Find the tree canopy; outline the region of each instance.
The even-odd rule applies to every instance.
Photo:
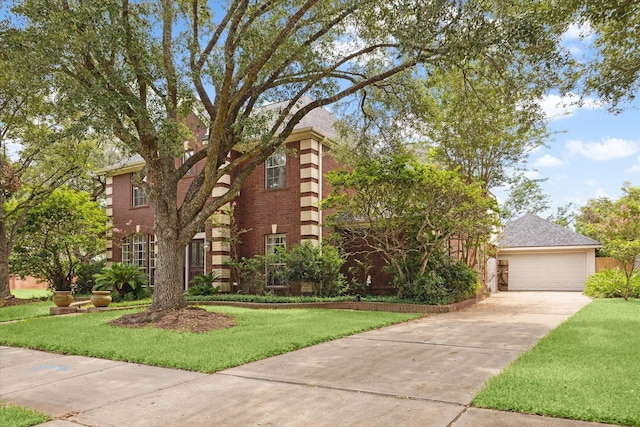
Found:
[[[495,219],[489,212],[496,209],[492,200],[483,196],[482,187],[477,183],[468,184],[456,173],[431,164],[423,164],[408,156],[397,155],[374,160],[362,160],[353,171],[332,171],[326,176],[334,189],[326,200],[324,207],[335,210],[328,221],[350,245],[368,253],[379,253],[388,264],[399,283],[412,283],[425,274],[431,257],[435,254],[449,254],[451,238],[472,237],[479,241],[488,241]]]
[[[33,60],[26,35],[9,27],[8,21],[0,21],[0,298],[11,297],[9,286],[9,256],[16,242],[19,228],[23,223],[28,212],[44,200],[52,191],[71,180],[79,179],[91,170],[87,166],[94,155],[98,145],[95,134],[91,137],[84,126],[78,125],[73,109],[69,110],[58,106],[46,65],[42,62]]]
[[[25,220],[18,231],[19,238],[11,257],[11,271],[21,275],[30,275],[49,282],[55,290],[70,290],[77,266],[91,260],[104,251],[107,228],[106,224],[107,218],[103,209],[95,202],[91,200],[88,192],[77,192],[64,188],[59,188],[54,191],[42,202],[28,211]]]
[[[622,188],[623,196],[616,201],[602,200],[591,201],[587,206],[582,209],[581,221],[586,231],[598,237],[603,244],[602,252],[616,259],[623,267],[626,278],[626,287],[623,298],[628,299],[630,280],[632,275],[636,268],[636,261],[640,254],[640,187],[634,186],[627,182]]]
[[[590,36],[594,36],[593,45],[595,52],[595,56],[585,63],[585,88],[587,92],[595,92],[599,98],[608,103],[613,111],[617,110],[622,102],[634,99],[640,86],[640,8],[636,2],[632,0],[619,1],[602,0],[571,0],[563,6],[573,8],[576,13],[576,21],[591,30]]]

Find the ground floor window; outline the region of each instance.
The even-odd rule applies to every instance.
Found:
[[[284,263],[280,262],[281,258],[279,255],[278,248],[286,249],[286,234],[270,234],[265,237],[266,270],[266,286],[285,286],[284,276]]]
[[[149,274],[149,286],[154,284],[156,261],[155,248],[156,244],[155,235],[142,233],[137,233],[128,236],[123,239],[121,244],[122,256],[122,264],[133,264],[138,266],[143,270]]]

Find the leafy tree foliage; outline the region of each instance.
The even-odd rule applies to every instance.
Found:
[[[549,198],[542,190],[540,184],[545,179],[530,179],[521,174],[513,178],[513,181],[509,196],[500,207],[501,219],[506,223],[516,219],[526,214],[537,214],[549,208]]]
[[[42,62],[35,60],[24,34],[9,28],[8,22],[0,20],[0,298],[11,297],[9,286],[9,257],[18,238],[18,230],[22,225],[29,211],[43,201],[57,188],[82,175],[86,165],[95,152],[97,141],[88,138],[85,129],[81,132],[75,123],[73,111],[57,106],[54,91],[47,76],[46,67]]]
[[[483,196],[482,187],[477,183],[466,184],[454,171],[446,170],[434,165],[419,163],[414,157],[397,155],[374,160],[364,160],[351,171],[330,172],[327,177],[334,189],[325,202],[324,208],[335,209],[328,222],[353,246],[361,248],[370,253],[379,253],[390,267],[398,283],[413,283],[426,273],[432,255],[449,253],[450,239],[460,236],[472,236],[479,240],[488,240],[495,218],[487,213],[495,209],[493,202]]]
[[[429,80],[425,86],[426,95],[433,100],[429,113],[433,118],[427,127],[427,136],[433,147],[431,153],[434,158],[451,169],[458,169],[462,177],[468,182],[478,181],[482,183],[486,191],[510,183],[514,174],[523,169],[529,153],[543,144],[548,135],[543,114],[537,102],[540,87],[530,91],[528,87],[518,87],[525,84],[517,80],[523,76],[494,75],[491,71],[478,67],[470,71],[455,70]],[[537,75],[530,80],[542,77]]]
[[[312,282],[315,297],[316,296],[334,296],[342,293],[346,285],[345,279],[340,270],[345,261],[336,247],[323,243],[322,246],[314,246],[309,240],[296,245],[284,254],[284,259],[287,279],[291,281]]]
[[[633,100],[640,86],[640,33],[637,29],[640,25],[640,8],[636,2],[632,0],[619,1],[605,0],[570,0],[564,6],[572,9],[576,14],[576,19],[579,23],[587,25],[592,30],[594,37],[593,45],[596,50],[596,55],[586,65],[586,90],[595,92],[600,98],[609,103],[612,110],[617,111],[620,103],[626,100]]]
[[[622,186],[623,196],[619,199],[613,202],[606,199],[602,199],[591,202],[591,206],[583,207],[582,221],[587,217],[588,221],[584,223],[585,229],[593,235],[597,236],[603,244],[602,252],[618,261],[622,266],[626,279],[626,283],[623,295],[624,299],[628,299],[630,288],[631,278],[637,270],[636,261],[640,254],[640,187],[633,186],[628,182]]]
[[[49,282],[51,287],[57,290],[70,290],[76,269],[81,264],[86,263],[104,251],[107,228],[105,224],[107,219],[103,209],[95,202],[91,201],[88,193],[71,191],[65,188],[58,188],[46,200],[29,210],[23,223],[19,230],[19,240],[11,257],[11,270],[19,275],[30,275]]]

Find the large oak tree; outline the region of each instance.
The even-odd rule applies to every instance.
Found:
[[[544,18],[545,3],[462,0],[415,1],[331,0],[307,0],[149,1],[105,0],[101,2],[24,0],[14,9],[33,43],[34,60],[48,62],[61,103],[67,102],[85,109],[85,119],[94,129],[109,131],[145,160],[146,190],[155,213],[155,230],[158,240],[156,286],[151,311],[182,307],[183,249],[208,217],[236,196],[245,178],[289,136],[298,122],[312,110],[360,93],[365,88],[383,84],[388,78],[419,65],[421,73],[467,63],[480,56],[499,61],[535,56],[537,51],[556,48]],[[183,119],[195,108],[201,112],[201,120],[208,129],[208,145],[177,168],[174,161],[188,134]],[[206,166],[192,181],[183,203],[178,203],[177,183],[196,162],[206,159]],[[223,174],[232,176],[227,193],[210,202],[211,191]],[[266,102],[285,101],[279,108],[260,109]],[[228,154],[234,150],[237,154],[228,163]]]

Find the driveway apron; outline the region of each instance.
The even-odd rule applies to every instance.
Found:
[[[582,294],[568,292],[514,292],[497,294],[463,311],[432,316],[351,336],[212,374],[204,374],[75,356],[66,356],[0,346],[0,400],[43,410],[58,419],[45,424],[49,427],[84,426],[436,426],[586,426],[598,424],[469,408],[469,404],[488,379],[530,348],[548,332],[589,302]]]

